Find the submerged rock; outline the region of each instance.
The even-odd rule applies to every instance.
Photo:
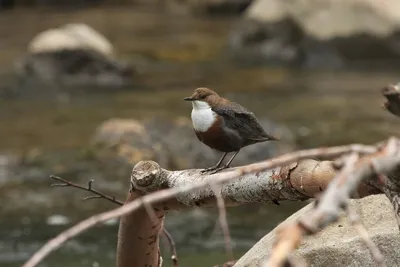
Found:
[[[340,0],[336,1],[322,0],[317,2],[308,0],[304,1],[297,0],[293,1],[285,0],[259,0],[253,2],[244,15],[243,20],[232,34],[230,38],[230,46],[235,56],[240,59],[265,63],[311,67],[326,66],[330,67],[351,66],[358,66],[369,62],[387,64],[400,64],[400,2],[394,0],[386,1],[384,5],[378,2],[368,0],[354,1]]]
[[[130,82],[133,71],[131,66],[116,59],[114,49],[111,43],[103,36],[87,25],[83,24],[67,24],[55,29],[50,29],[38,34],[29,44],[27,54],[24,59],[17,64],[17,72],[24,80],[28,80],[36,79],[52,85],[85,85],[108,86],[122,86]]]
[[[171,121],[159,118],[154,119],[141,123],[137,121],[129,119],[110,119],[98,127],[93,139],[94,143],[106,148],[105,152],[112,148],[120,155],[129,161],[134,164],[141,160],[153,160],[159,163],[162,167],[174,169],[203,168],[214,165],[222,155],[222,152],[215,151],[200,142],[195,135],[193,131],[191,121],[185,118],[181,118]],[[277,125],[267,119],[260,119],[261,124],[273,134],[283,141],[277,142],[266,142],[253,145],[243,148],[233,162],[233,166],[237,166],[262,160],[273,156],[279,154],[287,152],[294,148],[294,138],[292,134],[286,127]]]

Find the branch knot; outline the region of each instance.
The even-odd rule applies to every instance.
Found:
[[[161,167],[155,162],[153,161],[141,161],[136,164],[132,170],[131,177],[131,186],[136,189],[142,191],[146,192],[149,191],[153,191],[150,189],[157,186],[156,180],[157,181],[162,171]]]

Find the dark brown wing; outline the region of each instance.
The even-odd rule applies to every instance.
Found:
[[[278,139],[266,133],[253,113],[244,107],[237,103],[233,102],[229,102],[228,104],[212,107],[212,110],[219,115],[223,116],[226,127],[238,131],[241,137],[247,139],[257,141],[278,140]]]

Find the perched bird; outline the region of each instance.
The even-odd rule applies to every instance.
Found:
[[[202,170],[202,174],[208,172],[212,174],[229,167],[235,157],[243,147],[257,143],[267,141],[278,139],[266,133],[261,126],[254,114],[239,104],[219,96],[216,92],[207,88],[197,88],[191,96],[183,98],[186,101],[191,101],[193,108],[191,113],[191,117],[194,130],[199,140],[211,148],[221,152],[225,152],[222,157],[215,166]],[[235,152],[226,164],[222,165],[223,161],[229,152]]]

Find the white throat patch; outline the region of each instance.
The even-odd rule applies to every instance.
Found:
[[[216,119],[217,115],[216,113],[212,111],[210,106],[206,102],[202,101],[197,101],[197,100],[192,102],[193,109],[191,115],[193,126],[196,131],[205,132],[212,126]]]

